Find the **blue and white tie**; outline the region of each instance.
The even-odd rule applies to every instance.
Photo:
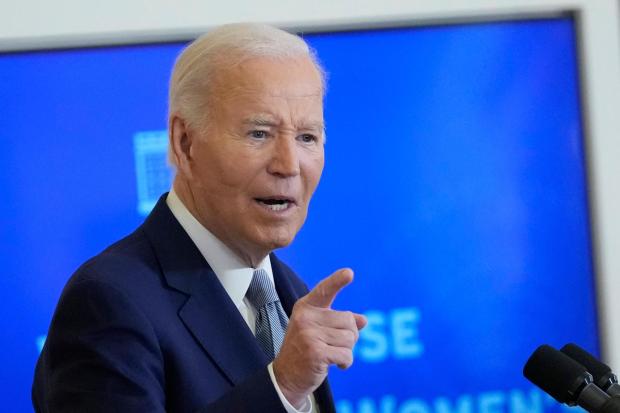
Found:
[[[258,342],[261,347],[268,356],[269,360],[273,360],[278,353],[282,344],[288,322],[288,318],[283,309],[273,284],[269,278],[267,272],[261,268],[254,271],[252,280],[246,295],[251,304],[257,309],[257,315],[255,325],[255,335]]]

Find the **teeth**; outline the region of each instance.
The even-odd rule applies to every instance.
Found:
[[[264,201],[259,200],[260,203],[264,206],[273,211],[281,211],[285,210],[289,207],[290,203],[289,201],[281,201],[281,203],[268,203]]]
[[[281,204],[273,204],[271,205],[267,204],[263,204],[273,211],[281,211],[287,209],[289,204],[288,202],[285,202]]]

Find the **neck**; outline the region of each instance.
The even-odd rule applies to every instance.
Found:
[[[269,253],[269,251],[260,251],[250,248],[245,248],[241,245],[232,241],[233,237],[229,237],[223,228],[221,232],[217,226],[211,225],[206,213],[199,208],[195,197],[191,187],[188,182],[177,174],[173,183],[173,189],[180,200],[195,219],[225,245],[247,265],[255,269]]]

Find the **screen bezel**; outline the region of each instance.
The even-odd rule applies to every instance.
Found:
[[[587,206],[590,231],[594,289],[596,296],[597,329],[599,334],[603,359],[614,359],[613,346],[610,339],[613,324],[605,314],[612,311],[605,301],[602,278],[605,273],[601,267],[601,237],[599,233],[600,224],[596,211],[599,210],[596,193],[597,183],[593,171],[595,164],[593,157],[589,94],[586,81],[587,75],[585,56],[584,28],[581,9],[562,8],[557,10],[542,10],[518,13],[472,14],[465,16],[431,17],[412,17],[393,19],[384,19],[338,23],[292,24],[284,24],[278,25],[287,30],[302,34],[314,34],[332,32],[350,32],[366,30],[443,26],[520,21],[542,20],[558,18],[572,18],[575,29],[577,65],[579,77],[578,81],[579,99],[583,129],[583,140],[586,192],[588,193]],[[135,46],[187,42],[191,41],[206,30],[188,30],[124,33],[102,35],[70,36],[57,36],[35,39],[26,39],[8,44],[0,42],[0,55],[111,47]]]

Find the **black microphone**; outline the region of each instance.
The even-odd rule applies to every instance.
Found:
[[[541,345],[530,357],[524,366],[523,373],[525,377],[559,402],[572,406],[578,405],[592,413],[620,413],[620,405],[616,403],[610,407],[608,402],[612,400],[608,395],[594,384],[592,375],[581,365],[563,353],[548,345]]]
[[[620,397],[620,385],[616,376],[608,365],[604,364],[588,352],[575,344],[571,343],[562,347],[560,351],[579,363],[584,366],[593,377],[594,383],[612,397]]]

